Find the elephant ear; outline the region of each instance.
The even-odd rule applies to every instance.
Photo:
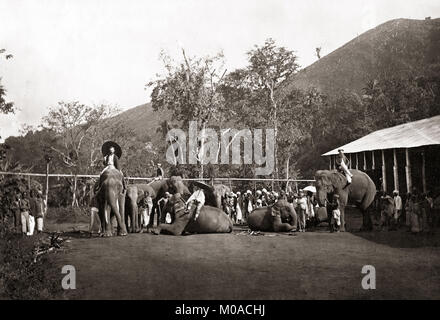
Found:
[[[333,182],[331,178],[332,172],[327,170],[318,170],[315,174],[315,178],[316,180],[321,182],[322,185],[328,186],[332,186],[333,184]]]
[[[184,203],[182,202],[184,201],[178,201],[174,203],[174,209],[175,213],[179,212],[183,210],[185,210],[186,207]]]
[[[271,212],[271,216],[274,217],[279,216],[280,214],[280,210],[277,206],[273,206],[270,208]]]

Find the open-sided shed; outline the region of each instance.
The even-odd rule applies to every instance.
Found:
[[[330,168],[335,168],[335,157],[338,153],[337,149],[342,148],[349,159],[351,168],[356,168],[367,172],[384,191],[392,191],[391,189],[410,192],[414,187],[425,192],[436,189],[440,186],[440,116],[428,118],[380,130],[371,133],[361,138],[334,149],[322,155],[330,158]]]

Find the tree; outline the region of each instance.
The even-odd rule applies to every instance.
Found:
[[[58,142],[48,147],[55,153],[69,173],[76,174],[95,173],[100,166],[102,157],[100,148],[105,140],[117,140],[120,144],[124,145],[133,135],[132,131],[126,128],[121,124],[112,122],[109,117],[115,114],[118,110],[116,107],[102,104],[92,107],[81,103],[77,101],[71,102],[65,102],[61,101],[57,106],[50,108],[49,113],[43,120],[42,129],[54,132]],[[72,192],[73,197],[72,201],[72,205],[76,203],[77,178],[75,178],[73,183]]]
[[[12,102],[6,102],[5,97],[6,93],[6,89],[0,84],[0,112],[5,114],[14,112],[14,106]],[[11,54],[5,54],[5,59],[7,60],[13,58],[13,55]],[[0,55],[4,54],[7,51],[4,49],[0,49]],[[1,76],[0,79],[1,81]]]
[[[249,126],[253,127],[266,126],[268,118],[273,126],[275,134],[275,172],[278,177],[278,154],[279,126],[280,122],[279,117],[280,112],[279,107],[280,102],[283,98],[283,91],[279,90],[283,82],[298,71],[299,66],[297,62],[297,57],[294,52],[282,47],[276,46],[275,41],[269,37],[262,46],[256,46],[247,53],[249,63],[247,67],[242,69],[237,70],[228,75],[228,79],[224,88],[226,97],[241,115],[240,120]]]
[[[160,110],[167,109],[171,111],[174,119],[184,126],[188,126],[191,121],[196,121],[197,130],[201,129],[201,133],[211,124],[223,124],[227,115],[225,101],[219,88],[223,82],[226,71],[224,67],[223,54],[220,53],[212,57],[194,58],[188,58],[183,48],[182,51],[183,61],[175,63],[163,52],[161,56],[164,63],[166,74],[151,82],[146,85],[153,88],[151,96],[152,105],[154,110]],[[200,166],[199,175],[202,178],[204,174],[203,169],[208,160],[205,154],[205,145],[206,141],[205,137],[201,137],[197,144],[195,154],[190,154],[189,157],[195,157]],[[163,126],[162,130],[168,129]]]

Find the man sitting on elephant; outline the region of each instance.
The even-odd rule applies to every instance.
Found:
[[[119,159],[122,154],[122,150],[118,144],[114,142],[110,141],[108,141],[103,144],[102,148],[102,152],[104,156],[104,160],[103,162],[104,168],[101,173],[102,174],[106,170],[111,167],[113,167],[120,171],[123,177],[123,175],[121,168],[120,170]],[[125,179],[123,178],[122,180],[123,188],[123,193],[126,190]]]
[[[347,181],[347,185],[351,184],[352,180],[352,174],[349,170],[348,168],[349,164],[349,160],[348,159],[343,152],[344,151],[343,149],[339,149],[338,151],[339,153],[337,157],[336,158],[336,162],[338,170],[344,173],[346,177]]]
[[[194,185],[194,191],[190,198],[187,200],[186,204],[189,211],[191,213],[193,209],[193,205],[195,205],[196,206],[195,211],[194,220],[197,220],[198,217],[201,209],[205,203],[205,195],[203,189],[200,188],[196,185]]]

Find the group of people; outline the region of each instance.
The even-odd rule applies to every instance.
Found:
[[[431,192],[423,193],[419,193],[415,187],[411,193],[406,194],[404,202],[396,189],[393,192],[393,196],[388,195],[384,192],[380,192],[380,208],[379,229],[393,231],[405,226],[408,232],[411,232],[415,234],[422,232],[433,233],[435,228],[438,226],[438,218],[440,211],[440,196],[433,198]]]
[[[296,193],[269,191],[265,188],[262,189],[257,189],[254,194],[250,189],[244,192],[237,191],[236,193],[231,192],[224,198],[223,205],[223,210],[230,216],[234,223],[238,224],[242,224],[246,223],[247,218],[252,211],[258,208],[272,206],[280,199],[286,200],[288,203],[292,204],[298,216],[298,223],[297,230],[301,232],[305,231],[309,221],[314,220],[316,208],[318,206],[313,193],[311,192],[300,189],[298,194]]]
[[[14,220],[14,225],[17,233],[21,233],[26,236],[33,236],[36,228],[38,233],[43,232],[44,221],[43,221],[46,213],[47,207],[41,191],[31,190],[29,196],[26,191],[22,192],[16,192],[14,199],[11,204],[10,208],[13,214]]]

